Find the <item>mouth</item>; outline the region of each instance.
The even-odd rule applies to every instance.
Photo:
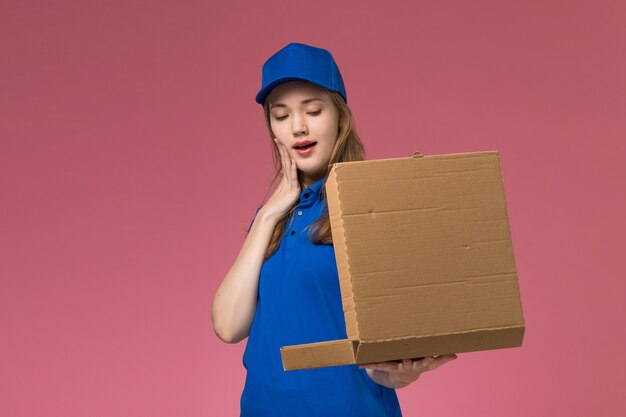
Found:
[[[294,145],[293,148],[301,155],[305,155],[311,152],[311,151],[315,146],[318,142],[309,142],[299,145]]]

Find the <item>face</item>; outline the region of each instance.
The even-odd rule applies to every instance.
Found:
[[[280,84],[273,89],[267,98],[269,104],[271,128],[279,142],[284,145],[289,153],[295,160],[298,169],[301,173],[305,186],[309,186],[324,176],[338,135],[339,112],[336,108],[328,91],[314,84],[304,81],[296,80]],[[311,142],[312,146],[301,146]]]

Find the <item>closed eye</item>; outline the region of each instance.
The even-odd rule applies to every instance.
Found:
[[[317,116],[321,114],[321,110],[318,110],[318,111],[306,113],[313,116]],[[281,121],[287,118],[289,116],[287,115],[279,117],[275,117],[275,120]]]

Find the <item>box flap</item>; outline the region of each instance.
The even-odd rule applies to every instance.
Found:
[[[342,340],[328,341],[315,343],[289,346],[281,347],[281,354],[284,371],[292,370],[351,364],[355,364],[356,352],[358,341],[352,341],[348,339]]]
[[[462,333],[476,329],[497,329],[524,325],[498,152],[490,151],[351,162],[334,164],[326,184],[328,204],[348,338],[363,342],[429,336],[444,333]]]
[[[420,357],[493,349],[517,347],[521,346],[525,330],[524,325],[493,329],[478,329],[465,332],[450,334],[433,335],[425,337],[417,337],[371,342],[363,342],[358,345],[356,363],[360,364]]]
[[[356,314],[352,291],[347,250],[343,225],[343,220],[339,195],[339,187],[337,181],[337,170],[333,167],[328,176],[325,187],[327,197],[329,218],[330,222],[338,274],[347,335],[350,340],[359,340],[358,328],[356,320]]]

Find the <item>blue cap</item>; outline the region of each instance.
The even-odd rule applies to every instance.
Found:
[[[325,49],[315,47],[300,43],[290,43],[273,55],[263,64],[262,73],[262,87],[256,96],[256,102],[262,104],[273,88],[284,82],[294,80],[306,80],[329,90],[338,92],[347,103],[347,96],[340,71],[330,52]]]

